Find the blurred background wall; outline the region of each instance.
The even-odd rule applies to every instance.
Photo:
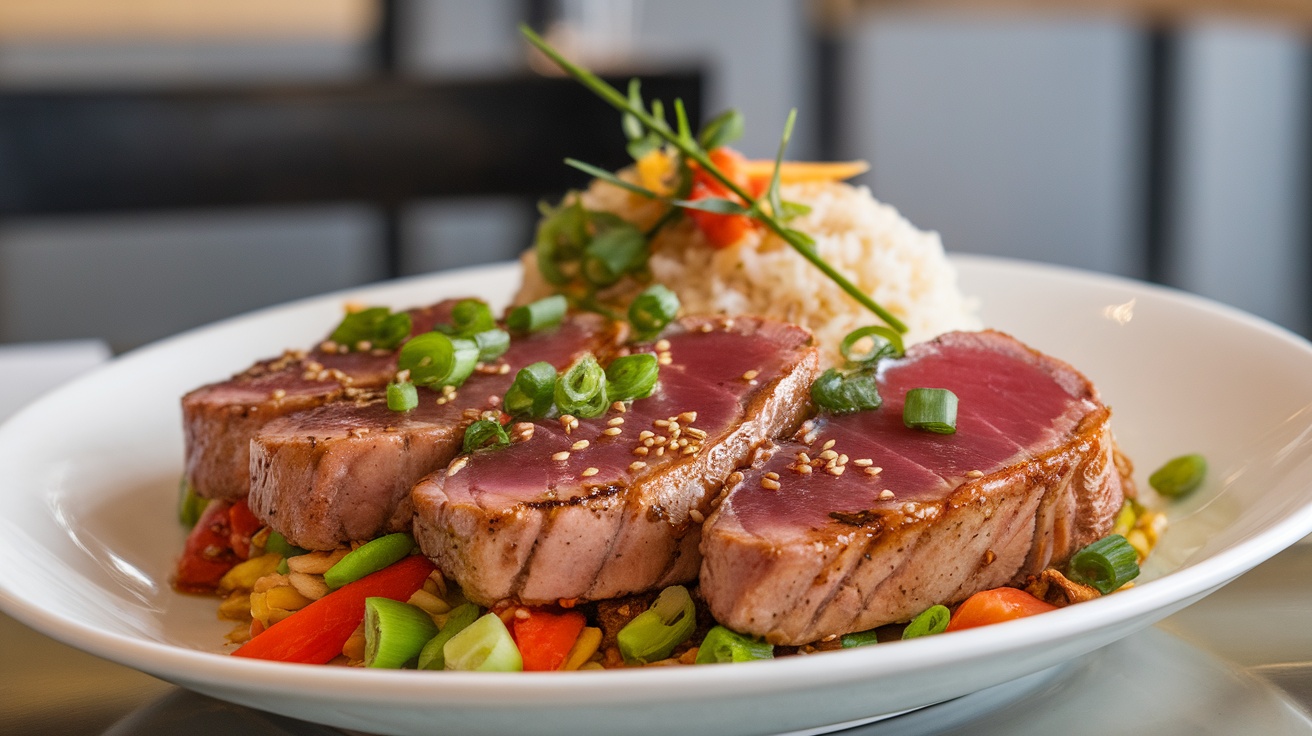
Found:
[[[1306,334],[1312,324],[1309,203],[1312,65],[1306,29],[1273,17],[1182,14],[1165,20],[1126,13],[1026,11],[985,12],[965,2],[927,9],[916,3],[809,2],[805,0],[281,0],[199,4],[168,0],[3,0],[0,4],[0,94],[40,89],[192,88],[360,82],[385,74],[411,80],[475,80],[527,73],[527,58],[514,26],[527,19],[605,69],[696,67],[704,73],[704,113],[735,105],[745,113],[749,131],[740,146],[749,156],[770,156],[789,107],[801,109],[791,157],[864,158],[874,166],[864,181],[921,227],[940,231],[949,250],[1034,259],[1159,281],[1220,299]],[[285,300],[383,278],[390,267],[378,244],[394,226],[401,248],[397,269],[406,274],[512,258],[530,243],[535,214],[529,197],[453,197],[405,202],[394,225],[361,201],[137,212],[0,215],[0,343],[101,336],[120,351],[204,322]],[[622,142],[617,121],[597,134]]]

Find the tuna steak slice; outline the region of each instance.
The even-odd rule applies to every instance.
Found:
[[[952,333],[910,349],[904,359],[887,362],[880,371],[881,410],[817,419],[733,487],[702,532],[701,590],[718,622],[781,644],[800,644],[909,619],[934,604],[952,604],[978,591],[1020,581],[1106,534],[1123,500],[1122,481],[1115,465],[1108,410],[1100,403],[1094,387],[1068,364],[1037,353],[1001,332]],[[916,387],[947,387],[960,398],[956,435],[942,435],[906,428],[901,421],[905,392]],[[764,476],[776,472],[777,484]]]
[[[613,411],[567,429],[556,420],[534,423],[531,438],[502,449],[481,451],[458,458],[448,468],[423,480],[414,490],[416,538],[424,552],[460,584],[467,598],[485,604],[512,598],[531,604],[611,598],[693,579],[697,573],[700,524],[727,474],[750,461],[770,439],[791,432],[809,411],[809,388],[819,362],[809,332],[792,325],[742,317],[734,319],[686,319],[655,349],[670,356],[652,396],[634,401],[624,413]]]
[[[555,330],[514,339],[503,357],[475,372],[457,391],[446,394],[419,388],[419,407],[404,414],[388,410],[383,392],[375,390],[352,401],[338,401],[268,422],[250,442],[251,509],[256,515],[299,547],[329,550],[349,541],[367,540],[384,533],[409,530],[412,514],[409,490],[422,477],[448,463],[461,449],[465,428],[485,411],[494,411],[520,368],[539,360],[563,367],[585,352],[607,353],[619,342],[619,325],[591,314],[572,316]]]
[[[342,398],[352,389],[369,389],[384,386],[396,370],[396,351],[350,352],[325,352],[321,346],[311,351],[288,351],[278,358],[264,360],[232,378],[198,388],[183,397],[182,404],[185,441],[185,470],[187,479],[200,496],[233,500],[245,498],[250,488],[249,440],[270,420]],[[431,330],[435,324],[448,321],[456,300],[449,300],[409,311],[412,318],[412,335]]]

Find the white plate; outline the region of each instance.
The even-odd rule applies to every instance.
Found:
[[[174,496],[182,455],[178,397],[188,389],[324,333],[338,317],[344,293],[306,300],[203,328],[134,352],[42,399],[0,427],[0,606],[18,619],[67,643],[210,695],[312,721],[373,732],[491,734],[538,732],[601,733],[767,733],[832,726],[938,702],[1041,670],[1125,636],[1196,600],[1312,531],[1312,478],[1304,408],[1312,401],[1312,345],[1260,320],[1191,296],[1121,279],[988,258],[958,258],[964,288],[981,299],[985,321],[1082,368],[1098,385],[1112,408],[1120,445],[1146,469],[1182,451],[1206,453],[1216,473],[1200,493],[1171,509],[1173,524],[1139,586],[1113,596],[1023,621],[937,637],[828,654],[719,667],[666,668],[600,673],[515,674],[387,672],[255,662],[213,654],[228,625],[216,620],[213,600],[173,594],[166,581],[184,535],[174,519]],[[402,306],[468,293],[503,301],[519,278],[508,264],[407,280],[349,292],[351,298]]]

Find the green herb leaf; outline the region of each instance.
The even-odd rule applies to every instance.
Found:
[[[786,148],[791,137],[796,118],[797,110],[793,107],[788,115],[775,160],[770,183],[765,194],[773,213],[777,214],[782,212],[783,208],[780,198],[779,191],[780,172]]]
[[[749,209],[736,201],[717,197],[706,197],[698,200],[671,200],[672,204],[681,208],[701,211],[724,215],[740,215],[749,214]]]
[[[646,264],[648,252],[646,240],[641,231],[623,221],[598,232],[585,250],[582,274],[592,285],[602,288],[614,284],[627,273],[638,269]]]
[[[510,444],[510,438],[504,428],[499,422],[488,419],[479,419],[468,426],[464,435],[463,450],[467,453],[481,449],[491,443],[493,447],[500,447]]]
[[[661,195],[638,185],[624,180],[609,171],[575,159],[567,158],[564,163],[596,178],[644,197],[652,199],[662,199]]]
[[[780,219],[786,222],[796,217],[808,214],[813,210],[809,205],[801,203],[782,200],[778,215]]]
[[[730,109],[720,114],[704,125],[699,136],[699,143],[703,149],[709,151],[729,144],[741,138],[744,132],[745,125],[743,115],[736,109]]]

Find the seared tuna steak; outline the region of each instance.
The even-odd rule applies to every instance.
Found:
[[[200,387],[182,398],[185,445],[185,473],[195,492],[204,497],[234,500],[246,497],[250,487],[249,443],[259,429],[271,420],[342,398],[351,391],[384,387],[396,370],[396,351],[342,352],[324,350],[329,346],[324,343],[310,351],[288,351],[279,357],[261,361],[228,380]],[[410,310],[413,335],[431,330],[435,324],[448,321],[456,300],[447,300],[428,307]]]
[[[416,540],[445,573],[459,582],[467,598],[486,605],[510,597],[531,604],[616,597],[693,579],[697,575],[699,527],[726,475],[750,460],[771,438],[790,433],[809,411],[808,391],[819,361],[808,331],[781,323],[743,317],[683,320],[676,331],[654,345],[661,363],[658,387],[650,397],[634,401],[624,412],[613,410],[596,419],[580,420],[569,418],[516,425],[513,435],[525,439],[508,447],[460,456],[446,469],[424,479],[414,490]]]
[[[955,603],[976,592],[1014,582],[1067,559],[1074,551],[1106,534],[1122,502],[1122,482],[1115,465],[1108,413],[1089,381],[1064,362],[1039,354],[1001,332],[953,333],[911,348],[905,358],[881,366],[879,386],[885,404],[878,410],[812,420],[762,466],[732,479],[727,496],[702,531],[701,589],[716,620],[735,630],[762,636],[777,644],[801,644],[911,618],[933,605]],[[948,388],[960,398],[956,434],[942,435],[905,427],[902,417],[905,392],[918,387]]]
[[[443,393],[420,388],[418,407],[406,413],[389,411],[382,390],[283,417],[264,425],[251,442],[251,490],[249,505],[255,514],[298,546],[313,549],[330,549],[351,541],[367,540],[384,533],[409,530],[412,513],[409,490],[422,477],[448,463],[461,449],[465,428],[486,411],[499,412],[499,402],[521,367],[542,360],[563,367],[585,352],[604,353],[614,349],[619,335],[616,324],[589,313],[568,318],[559,328],[513,340],[503,357],[477,370],[459,389]]]

